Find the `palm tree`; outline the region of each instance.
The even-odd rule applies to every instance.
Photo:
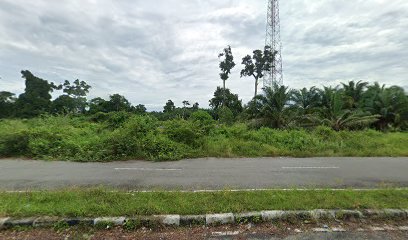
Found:
[[[256,120],[261,122],[266,125],[276,128],[282,128],[286,126],[293,120],[292,116],[289,103],[291,99],[292,93],[286,86],[281,86],[275,83],[272,87],[268,87],[264,88],[264,94],[256,96],[251,103],[258,107],[258,114],[256,114]]]
[[[347,109],[339,113],[341,114],[333,117],[335,118],[329,119],[325,119],[326,121],[329,120],[329,122],[328,122],[334,130],[338,131],[343,130],[348,130],[359,129],[364,128],[369,126],[373,123],[378,120],[379,115],[370,115],[366,113],[353,111]]]
[[[320,102],[320,96],[317,88],[313,86],[308,91],[307,87],[300,90],[294,90],[292,95],[292,99],[291,99],[296,107],[301,110],[302,113],[306,114],[310,114]]]
[[[375,127],[380,130],[384,130],[389,127],[392,126],[399,128],[400,127],[407,124],[408,120],[408,99],[402,87],[394,86],[387,88],[376,83],[375,85],[369,86],[364,98],[365,109],[372,113],[380,116],[377,122],[374,123]]]
[[[326,125],[332,128],[337,131],[348,129],[350,130],[362,128],[366,127],[370,125],[378,120],[379,116],[356,110],[345,109],[343,99],[344,96],[342,91],[340,91],[335,88],[324,87],[324,89],[320,91],[322,101],[322,105],[319,113],[311,114],[304,116],[303,121],[304,125]]]
[[[347,84],[341,83],[343,87],[342,91],[344,95],[344,99],[347,105],[346,107],[355,109],[358,108],[358,104],[359,104],[364,92],[364,91],[368,84],[368,82],[362,82],[361,80],[356,83],[353,81],[351,81]]]
[[[324,117],[329,118],[342,109],[343,109],[343,103],[341,100],[341,94],[336,86],[335,88],[332,87],[328,87],[324,86],[323,89],[318,89],[320,101],[318,104],[318,108],[320,115]]]
[[[183,119],[186,119],[186,114],[187,106],[191,106],[190,105],[189,101],[185,100],[183,102],[182,100],[183,108]]]

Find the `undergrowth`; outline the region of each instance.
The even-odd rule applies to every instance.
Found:
[[[283,130],[267,128],[252,129],[242,123],[227,125],[216,122],[206,113],[199,111],[188,120],[179,119],[167,121],[160,121],[153,117],[124,113],[96,114],[92,116],[73,117],[61,116],[48,116],[27,120],[0,120],[0,157],[22,157],[46,160],[92,161],[109,161],[135,159],[142,159],[158,161],[176,160],[184,158],[207,157],[240,157],[285,156],[303,157],[318,156],[408,156],[408,133],[400,132],[385,133],[372,130],[354,131],[334,131],[330,128],[322,126],[312,129],[297,129]]]

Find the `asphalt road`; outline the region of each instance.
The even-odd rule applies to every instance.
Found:
[[[362,188],[376,188],[386,186],[408,187],[408,158],[347,158],[271,158],[227,159],[218,159],[210,158],[157,163],[144,161],[136,161],[101,163],[50,162],[27,160],[0,160],[0,190],[48,189],[77,186],[107,186],[133,190],[152,189],[178,189],[192,190],[215,189],[250,189],[281,188],[343,188],[347,187]]]

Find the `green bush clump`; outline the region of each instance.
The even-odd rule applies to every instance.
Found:
[[[155,161],[162,161],[177,160],[181,159],[187,155],[187,148],[181,144],[177,143],[162,135],[157,135],[149,134],[144,140],[143,148],[146,155],[147,159]]]
[[[191,115],[190,119],[193,123],[195,127],[200,130],[203,134],[209,134],[212,129],[213,131],[215,124],[215,122],[212,117],[208,112],[202,110],[198,110]]]
[[[29,149],[28,144],[29,146],[29,140],[28,135],[26,132],[22,131],[23,132],[5,133],[1,134],[0,139],[0,156],[6,157],[17,156],[25,156],[29,155]]]
[[[179,143],[183,143],[187,145],[195,146],[199,145],[203,135],[201,133],[196,127],[193,123],[193,122],[180,119],[175,119],[177,120],[172,120],[165,122],[163,130],[164,134],[166,135],[172,140]]]

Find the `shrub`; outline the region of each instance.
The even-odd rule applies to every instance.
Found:
[[[186,154],[187,149],[181,144],[172,141],[168,138],[166,136],[149,134],[143,141],[143,149],[146,155],[147,159],[155,161],[159,161],[178,160],[183,158]]]
[[[29,137],[27,133],[28,132],[22,131],[24,132],[8,133],[3,133],[0,138],[0,156],[6,157],[19,156],[26,156],[30,155],[29,148]]]
[[[219,109],[218,114],[220,122],[225,124],[230,125],[234,122],[234,115],[232,111],[227,107],[223,107]]]
[[[135,115],[130,118],[127,121],[124,125],[122,129],[120,129],[121,133],[126,135],[127,134],[135,136],[142,137],[146,135],[150,132],[155,132],[155,134],[158,130],[158,123],[157,119],[149,116]]]
[[[41,129],[35,129],[34,131],[30,132],[29,137],[29,148],[31,153],[33,157],[48,158],[54,158],[60,156],[59,151],[61,148],[60,143],[62,139],[62,134],[53,131],[49,131]]]
[[[202,110],[198,110],[198,111],[193,112],[191,116],[190,115],[190,120],[194,121],[192,122],[208,123],[212,123],[213,121],[213,119],[211,115],[207,112]]]
[[[315,128],[313,133],[317,136],[321,138],[326,141],[329,140],[334,141],[338,140],[336,131],[334,131],[331,127],[323,126],[319,126]]]
[[[102,112],[98,112],[90,116],[90,119],[91,121],[99,123],[104,122],[107,120],[108,120],[109,116],[107,113]]]
[[[207,112],[202,110],[200,110],[193,113],[190,118],[194,124],[194,126],[195,128],[200,130],[203,134],[208,134],[214,127],[215,122],[211,115]]]
[[[193,146],[197,146],[201,143],[202,137],[201,131],[194,126],[192,122],[180,119],[176,119],[178,120],[171,120],[164,123],[164,127],[163,131],[171,140],[188,145]]]
[[[180,119],[162,122],[153,117],[118,113],[106,114],[108,118],[102,122],[89,121],[90,118],[66,116],[62,117],[48,116],[26,120],[0,120],[0,157],[31,157],[37,159],[50,159],[80,161],[105,161],[135,159],[146,159],[158,161],[175,160],[187,157],[209,156],[216,157],[285,156],[291,155],[300,157],[311,156],[408,156],[408,151],[405,144],[408,137],[407,133],[384,133],[372,130],[358,131],[342,131],[336,132],[327,127],[321,126],[309,131],[303,130],[280,130],[263,127],[257,130],[251,129],[245,124],[236,124],[232,125],[218,124],[204,111],[196,111],[188,121]],[[110,121],[112,127],[108,127],[107,121]],[[105,114],[101,114],[99,119],[103,119]]]
[[[131,113],[121,111],[119,112],[114,112],[108,113],[108,117],[106,121],[108,127],[113,128],[113,129],[121,127],[131,116]]]

